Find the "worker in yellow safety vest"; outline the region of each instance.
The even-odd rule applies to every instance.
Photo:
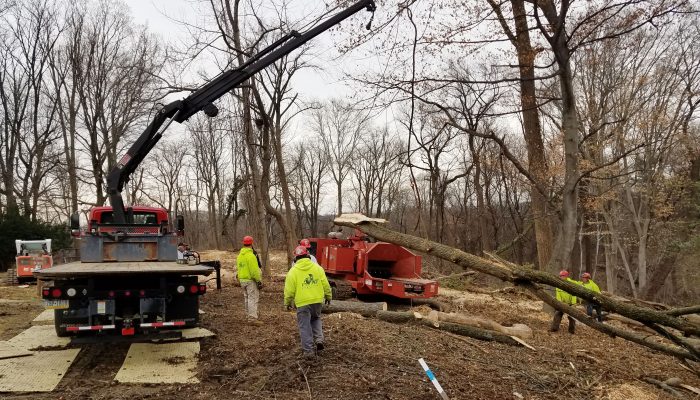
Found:
[[[252,247],[253,243],[253,239],[250,235],[243,238],[243,245],[237,258],[237,276],[243,290],[244,300],[244,306],[248,321],[256,325],[262,325],[258,318],[258,309],[259,293],[262,288],[262,281],[261,270],[257,256]]]
[[[577,298],[564,290],[556,288],[556,299],[561,302],[568,305],[573,306],[577,304]],[[558,331],[561,323],[562,318],[564,313],[558,310],[555,310],[554,316],[550,330],[552,332]],[[577,284],[580,283],[570,278],[569,277],[569,272],[563,269],[559,274],[560,279]],[[575,319],[568,315],[567,316],[569,324],[568,327],[568,331],[571,335],[575,333]]]
[[[332,297],[331,288],[323,268],[310,260],[307,247],[300,245],[295,248],[295,262],[293,266],[288,272],[285,279],[284,298],[284,304],[287,310],[291,310],[296,305],[296,315],[303,353],[303,357],[308,360],[314,359],[317,351],[323,350],[325,346],[321,318],[322,303],[330,304]]]
[[[591,279],[591,273],[586,272],[581,275],[582,282],[580,283],[586,288],[596,293],[601,293],[600,289],[596,283]],[[602,317],[601,308],[600,304],[595,303],[583,300],[583,302],[586,306],[586,311],[588,316],[592,318],[593,310],[597,311],[596,312],[598,322],[602,322]]]

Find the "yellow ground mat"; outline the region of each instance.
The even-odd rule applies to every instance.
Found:
[[[46,310],[45,310],[36,317],[32,322],[34,324],[53,323],[54,321],[54,310],[52,309],[48,309]]]
[[[200,381],[195,377],[196,371],[197,358],[200,348],[199,342],[178,342],[161,344],[139,343],[132,344],[122,366],[115,377],[116,381],[124,383],[196,383]]]
[[[50,392],[56,387],[80,351],[80,349],[67,349],[69,350],[49,351],[42,351],[26,357],[22,357],[0,360],[0,392]]]
[[[40,348],[50,348],[65,347],[70,343],[70,338],[61,338],[56,336],[54,325],[37,325],[31,327],[7,341],[14,346],[23,349],[30,350]]]
[[[2,359],[20,357],[27,356],[33,353],[25,349],[19,348],[6,341],[0,341],[0,360]]]
[[[197,327],[198,328],[190,328],[182,330],[182,339],[191,339],[207,337],[215,336],[214,333],[206,329]]]

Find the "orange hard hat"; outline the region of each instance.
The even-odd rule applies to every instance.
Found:
[[[299,245],[303,246],[307,248],[309,248],[311,247],[311,243],[310,243],[309,239],[305,238],[299,241]]]
[[[306,247],[302,245],[300,245],[295,248],[294,253],[295,256],[301,256],[308,255],[308,251]]]
[[[591,278],[591,274],[587,272],[586,272],[584,273],[583,273],[581,277],[583,278],[587,278],[589,279]]]
[[[251,236],[244,236],[243,241],[243,245],[247,245],[248,246],[253,244],[253,237]]]
[[[561,272],[560,270],[559,276],[562,277],[567,277],[569,276],[569,272],[566,270],[562,270]]]

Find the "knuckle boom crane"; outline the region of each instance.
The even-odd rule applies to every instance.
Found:
[[[361,0],[304,33],[292,31],[255,55],[236,69],[225,71],[184,99],[172,102],[166,105],[159,111],[145,130],[109,174],[107,180],[107,190],[113,210],[115,223],[128,223],[121,194],[124,184],[128,181],[130,176],[161,138],[164,131],[173,121],[182,123],[198,112],[203,111],[210,117],[214,117],[219,113],[213,102],[232,90],[239,87],[250,78],[262,70],[324,32],[363,9],[373,12],[377,9],[374,0]]]
[[[156,335],[163,328],[196,326],[198,322],[199,296],[206,293],[207,285],[198,279],[202,276],[208,276],[220,267],[218,260],[199,263],[198,256],[194,266],[183,262],[185,244],[177,242],[184,230],[184,219],[178,215],[175,229],[169,218],[168,211],[162,208],[131,206],[125,209],[121,193],[130,176],[158,142],[172,121],[182,123],[198,112],[203,111],[210,117],[215,117],[219,111],[213,103],[231,90],[239,87],[256,74],[325,31],[364,9],[375,12],[375,0],[360,0],[304,33],[292,31],[253,56],[237,68],[223,72],[184,99],[169,103],[160,109],[146,128],[108,175],[107,186],[111,207],[93,207],[89,213],[87,231],[81,231],[79,215],[71,217],[71,233],[81,239],[80,261],[32,272],[43,286],[41,291],[45,307],[54,310],[55,331],[58,336],[70,336],[97,333],[98,337],[76,338],[88,340],[108,338],[108,333],[121,333],[121,336]],[[178,332],[163,332],[175,337]]]

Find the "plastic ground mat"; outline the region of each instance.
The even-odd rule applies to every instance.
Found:
[[[65,347],[70,343],[70,338],[61,338],[56,336],[54,325],[36,325],[38,326],[33,326],[7,341],[14,346],[23,349],[30,350],[40,348],[58,348]]]
[[[52,309],[49,309],[45,310],[36,317],[32,322],[33,324],[37,324],[37,323],[41,324],[43,323],[54,322],[54,310]]]
[[[33,353],[25,349],[19,348],[6,341],[0,341],[0,360],[3,359],[19,357],[27,356]]]
[[[195,372],[200,346],[198,342],[178,342],[161,344],[139,343],[132,344],[122,366],[115,377],[116,381],[124,383],[196,383],[200,382],[195,376]]]
[[[80,349],[67,349],[69,350],[49,351],[45,351],[37,352],[29,356],[0,360],[0,392],[50,392],[56,387],[80,351]]]

